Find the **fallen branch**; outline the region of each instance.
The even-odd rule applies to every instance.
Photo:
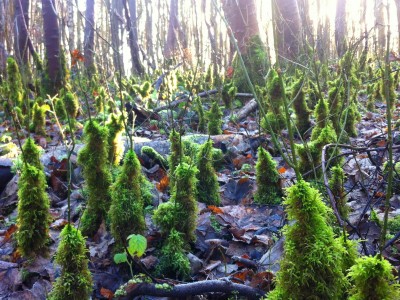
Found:
[[[237,112],[236,116],[238,121],[241,121],[245,119],[250,113],[254,111],[258,108],[258,104],[256,100],[253,98],[248,102]]]
[[[258,299],[265,295],[264,291],[259,289],[244,285],[231,282],[227,280],[206,280],[184,284],[178,284],[169,288],[164,288],[157,285],[149,283],[129,284],[125,287],[126,295],[122,299],[127,300],[134,299],[134,297],[142,295],[164,297],[184,297],[204,294],[209,293],[219,293],[230,294],[234,292],[235,294],[246,297],[249,299]]]

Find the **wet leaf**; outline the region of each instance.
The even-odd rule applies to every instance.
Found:
[[[216,214],[222,214],[223,212],[223,210],[222,209],[218,207],[213,205],[210,205],[206,207],[213,213]]]
[[[143,236],[139,234],[133,234],[129,236],[128,237],[129,243],[128,250],[129,254],[133,256],[141,257],[145,252],[147,247],[147,239]]]
[[[118,264],[122,263],[127,262],[127,256],[126,252],[122,252],[124,253],[118,253],[114,255],[114,261],[117,265]]]
[[[104,297],[110,300],[114,297],[114,293],[110,290],[103,287],[100,290],[100,294]]]

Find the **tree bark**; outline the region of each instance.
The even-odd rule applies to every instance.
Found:
[[[347,50],[346,33],[347,33],[346,20],[346,0],[337,0],[336,12],[335,23],[335,41],[337,53],[339,58],[343,56]]]
[[[178,6],[178,0],[170,0],[169,15],[169,21],[167,39],[164,46],[164,55],[167,59],[172,58],[176,56],[181,52],[183,58],[190,58],[184,56],[184,52],[187,48],[187,42],[186,37],[179,23],[178,16],[179,9]]]
[[[113,59],[114,69],[119,71],[121,75],[125,75],[125,70],[123,66],[122,45],[120,34],[122,32],[120,28],[123,23],[122,15],[123,13],[123,4],[122,0],[111,0],[111,4],[107,1],[110,8],[110,15],[111,37],[111,42],[113,49]]]
[[[385,7],[383,0],[375,0],[374,14],[375,16],[375,23],[377,35],[378,38],[376,48],[377,52],[382,59],[384,55],[386,47],[386,37],[384,11],[384,5]]]
[[[396,9],[397,15],[397,20],[398,36],[398,53],[400,53],[400,0],[395,0]]]
[[[144,71],[143,65],[140,61],[139,53],[138,32],[137,25],[136,0],[129,0],[129,10],[128,8],[126,0],[124,0],[125,15],[127,23],[127,27],[129,34],[129,43],[131,55],[132,65],[132,74],[143,75]]]
[[[85,21],[84,44],[84,55],[85,59],[84,63],[89,77],[96,71],[94,60],[94,24],[95,26],[94,19],[94,0],[87,0],[86,3]]]
[[[47,92],[55,93],[61,86],[61,77],[60,52],[60,35],[57,17],[54,0],[42,0],[43,30],[44,28],[44,41],[46,52],[47,59],[46,70],[47,75],[48,74],[49,85]]]
[[[73,0],[67,0],[67,19],[66,23],[68,28],[68,45],[69,49],[67,50],[71,51],[75,49],[75,35],[74,28],[75,30],[74,23],[74,15]]]
[[[275,30],[274,36],[276,40],[276,45],[278,53],[278,56],[282,56],[290,59],[295,60],[298,56],[300,52],[301,26],[301,21],[298,6],[296,0],[281,0],[277,1],[273,1],[273,7]]]
[[[0,1],[0,76],[2,73],[5,77],[6,71],[6,61],[7,57],[6,44],[6,20],[5,13],[6,9],[5,5],[5,1]]]
[[[18,62],[20,66],[26,66],[28,63],[28,39],[29,17],[29,0],[14,0],[15,29],[15,51]]]

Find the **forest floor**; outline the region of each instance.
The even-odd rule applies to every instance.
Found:
[[[271,150],[277,165],[283,187],[290,186],[294,179],[294,172],[276,153],[268,135],[259,135],[258,116],[249,116],[243,121],[236,123],[230,121],[230,113],[226,111],[223,135],[211,136],[215,147],[224,151],[224,160],[217,171],[222,203],[220,207],[210,206],[200,203],[196,234],[198,239],[192,246],[190,256],[192,281],[197,281],[224,278],[236,283],[243,284],[266,291],[270,288],[274,274],[279,268],[279,260],[283,251],[283,239],[281,231],[286,222],[284,207],[280,205],[270,206],[254,204],[256,151],[259,145]],[[47,138],[35,135],[35,139],[43,149],[42,159],[48,179],[48,193],[51,200],[51,215],[53,219],[50,228],[51,241],[49,257],[27,261],[18,254],[14,234],[16,230],[18,175],[12,176],[8,173],[18,149],[2,157],[0,161],[2,176],[9,181],[0,198],[0,299],[45,299],[54,281],[60,274],[60,268],[52,261],[59,242],[59,233],[67,223],[66,148],[59,145],[58,130],[54,124],[47,123]],[[345,184],[349,204],[351,211],[347,228],[350,238],[363,240],[358,250],[364,254],[376,253],[380,232],[379,221],[370,216],[376,216],[382,221],[385,195],[385,180],[382,164],[386,156],[386,132],[385,107],[384,103],[376,103],[376,112],[364,112],[365,100],[361,96],[359,105],[363,120],[357,125],[358,136],[350,139],[352,148],[342,149],[345,159],[343,167],[347,177]],[[157,263],[161,236],[159,230],[152,223],[151,214],[155,206],[169,198],[169,188],[161,182],[166,173],[159,165],[141,156],[140,149],[143,145],[151,145],[162,154],[167,156],[169,149],[168,135],[161,133],[157,125],[145,123],[136,129],[135,150],[141,160],[144,173],[156,187],[153,191],[153,206],[145,207],[146,215],[148,248],[141,261],[145,268],[151,272]],[[87,239],[90,258],[89,267],[94,279],[93,299],[111,299],[116,289],[130,278],[128,266],[114,264],[113,239],[104,222],[96,235]],[[77,227],[84,202],[83,180],[76,162],[76,155],[82,144],[78,144],[72,158],[75,165],[73,187],[71,197],[72,219]],[[396,237],[387,243],[384,255],[397,269],[400,264],[400,242]],[[400,194],[392,196],[390,216],[400,215]],[[7,121],[0,125],[0,133],[13,132],[13,128]],[[325,186],[320,182],[315,181],[325,200],[330,205]],[[205,135],[190,136],[191,141],[202,143],[209,137]],[[400,174],[395,176],[395,192],[400,192]],[[395,145],[400,144],[400,136],[395,130]],[[287,134],[284,130],[280,137],[282,142],[286,142]],[[395,148],[396,162],[400,155],[399,148]],[[395,120],[399,117],[399,107],[395,112]],[[332,213],[332,223],[336,222]],[[189,138],[190,134],[186,132],[185,137]],[[170,283],[179,283],[171,279]]]

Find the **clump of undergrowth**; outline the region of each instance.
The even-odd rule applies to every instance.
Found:
[[[258,159],[256,165],[256,174],[257,190],[254,196],[255,202],[261,204],[277,204],[281,202],[282,192],[280,185],[280,177],[278,172],[276,169],[276,163],[273,159],[270,153],[260,146],[258,149]]]
[[[212,159],[212,152],[213,148],[212,145],[212,141],[210,139],[200,147],[197,156],[197,167],[199,171],[197,174],[198,183],[197,181],[197,189],[198,201],[203,202],[207,204],[219,205],[221,201],[219,191],[219,186],[217,176],[214,169]]]
[[[155,209],[153,218],[156,224],[160,226],[163,233],[169,234],[174,229],[183,234],[185,242],[190,242],[195,241],[196,238],[195,233],[197,216],[196,185],[197,181],[196,176],[198,170],[195,166],[191,166],[186,163],[180,163],[175,170],[175,186],[173,187],[172,196],[168,202],[160,204],[156,211]]]
[[[340,126],[341,112],[343,104],[343,102],[342,95],[344,91],[339,80],[335,80],[337,81],[332,82],[330,88],[328,92],[328,100],[330,116],[330,119],[332,123],[334,129],[337,135],[339,135],[341,130]]]
[[[380,86],[382,98],[383,102],[388,100],[390,107],[390,109],[393,109],[395,105],[396,100],[395,85],[395,81],[392,73],[390,73],[386,81],[386,76],[383,71],[381,80],[382,82]]]
[[[199,118],[197,130],[202,133],[205,133],[206,131],[206,123],[204,110],[202,104],[201,98],[199,97],[195,97],[194,101],[198,115],[198,119]]]
[[[104,112],[106,109],[106,105],[108,101],[108,99],[106,91],[104,87],[100,86],[96,92],[95,100],[95,104],[97,112],[100,113]]]
[[[373,96],[374,89],[375,85],[373,84],[369,84],[367,87],[367,98],[368,98],[366,107],[368,111],[374,111],[375,109],[375,100]]]
[[[70,92],[66,92],[62,99],[63,99],[63,101],[66,113],[70,120],[72,131],[74,127],[75,129],[76,119],[77,115],[78,117],[79,107],[79,103],[77,98],[74,94]]]
[[[222,127],[221,129],[222,123],[222,118],[223,114],[218,103],[218,101],[213,101],[210,111],[208,114],[208,133],[211,135],[217,135],[222,133]]]
[[[92,289],[92,278],[88,266],[87,250],[86,249],[85,240],[79,230],[75,228],[70,224],[67,224],[61,232],[60,234],[61,240],[56,253],[55,260],[61,267],[61,274],[55,282],[52,290],[48,296],[49,300],[89,299]]]
[[[344,188],[345,176],[343,169],[338,165],[331,168],[331,177],[329,181],[329,187],[333,194],[334,195],[337,209],[341,217],[345,219],[348,219],[350,209],[347,204],[347,201],[346,192]]]
[[[31,138],[28,138],[23,147],[23,164],[20,178],[18,184],[18,214],[17,223],[18,227],[17,236],[18,249],[23,256],[28,257],[47,253],[47,243],[49,236],[49,226],[51,218],[49,212],[49,199],[46,190],[46,180],[42,165],[39,159],[39,150]]]
[[[181,279],[185,279],[189,277],[190,271],[190,263],[187,257],[184,252],[185,244],[183,234],[174,229],[172,229],[166,241],[161,250],[161,255],[159,263],[157,266],[157,273],[164,276],[169,277]]]
[[[311,123],[309,118],[311,113],[307,106],[305,98],[305,94],[303,89],[304,81],[304,77],[302,76],[293,84],[292,89],[291,99],[293,102],[293,106],[296,116],[296,125],[297,129],[302,137],[311,127]]]
[[[95,234],[106,214],[110,205],[110,193],[109,188],[111,184],[111,176],[108,165],[108,133],[107,128],[101,126],[95,121],[88,121],[84,128],[84,135],[85,145],[78,154],[78,162],[82,167],[82,171],[86,186],[87,194],[87,206],[81,218],[81,231],[86,236],[92,236]]]
[[[341,299],[347,284],[342,268],[342,247],[334,237],[333,229],[327,223],[328,209],[322,201],[321,195],[304,180],[301,180],[287,190],[287,195],[284,202],[290,223],[284,228],[285,241],[283,258],[280,263],[280,269],[277,274],[276,281],[276,288],[268,295],[268,299]]]
[[[238,90],[233,80],[223,85],[221,94],[223,102],[224,102],[226,110],[227,109],[232,109],[233,102],[235,98],[236,94]]]
[[[358,110],[357,105],[355,102],[355,99],[353,99],[346,109],[343,111],[342,118],[342,122],[344,129],[349,137],[356,137],[357,135],[357,131],[356,124],[361,120],[361,116]]]
[[[179,164],[183,159],[183,155],[181,139],[181,135],[174,128],[169,135],[170,147],[170,153],[168,157],[168,163],[170,179],[170,183],[171,191],[175,184],[175,170]]]
[[[143,234],[146,228],[143,209],[144,205],[144,201],[141,188],[142,181],[141,166],[139,161],[134,151],[129,149],[124,159],[122,170],[117,179],[111,188],[111,195],[112,201],[109,213],[111,226],[111,232],[116,242],[117,246],[122,247],[125,245],[127,237],[131,234]]]
[[[23,107],[23,101],[24,95],[22,81],[21,76],[18,65],[14,59],[15,58],[9,57],[7,59],[7,80],[8,96],[11,100],[14,106],[16,106],[22,109]],[[22,111],[26,112],[25,107]]]
[[[316,123],[316,124],[312,131],[311,136],[311,140],[316,140],[320,134],[323,128],[327,126],[327,124],[331,122],[329,118],[329,110],[327,101],[323,99],[320,99],[315,107],[314,111],[314,115]]]
[[[31,130],[40,135],[45,135],[46,133],[45,125],[46,121],[46,112],[49,108],[48,105],[39,105],[36,101],[32,109],[32,119]]]
[[[142,156],[144,154],[148,156],[149,158],[153,160],[157,163],[165,170],[167,169],[168,165],[168,160],[166,159],[158,152],[153,148],[149,146],[144,146],[141,148],[141,152]]]
[[[135,91],[140,97],[142,101],[146,101],[146,107],[149,108],[152,106],[150,99],[151,83],[148,81],[144,81],[142,85],[138,85],[138,84],[133,85],[133,88]]]
[[[365,256],[357,259],[355,265],[351,267],[348,275],[349,279],[355,284],[351,290],[349,299],[354,300],[363,300],[367,299],[376,300],[384,299],[389,300],[400,299],[400,288],[399,284],[395,283],[395,278],[392,272],[392,267],[388,261],[378,256]]]
[[[204,82],[206,85],[206,87],[209,91],[214,85],[214,69],[213,71],[214,65],[210,63],[207,69],[206,73],[204,77]]]
[[[106,126],[108,130],[108,140],[109,150],[108,159],[111,164],[115,166],[119,165],[123,156],[124,148],[122,140],[122,135],[124,128],[123,120],[124,116],[121,114],[119,115],[112,113],[108,116],[108,121],[106,122]]]

